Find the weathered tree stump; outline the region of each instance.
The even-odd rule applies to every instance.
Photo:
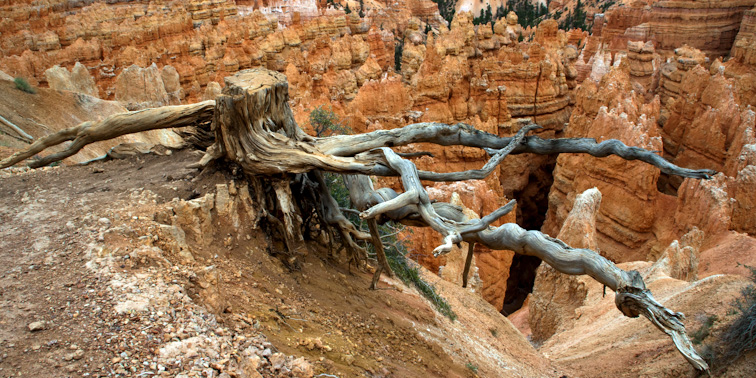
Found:
[[[629,147],[615,139],[599,143],[589,138],[556,139],[550,140],[525,135],[538,125],[528,125],[512,137],[503,138],[462,124],[419,123],[392,130],[384,130],[363,134],[314,138],[305,134],[296,124],[288,104],[288,88],[284,74],[262,69],[243,70],[225,80],[226,87],[215,102],[212,126],[216,140],[197,165],[202,167],[219,158],[238,164],[247,176],[269,180],[267,196],[275,199],[267,202],[260,211],[282,234],[291,258],[302,252],[303,228],[314,229],[310,223],[318,223],[318,228],[331,234],[334,229],[354,262],[364,261],[367,255],[354,239],[371,240],[371,235],[360,231],[346,218],[329,192],[321,173],[325,171],[344,174],[352,203],[370,223],[373,242],[380,243],[375,224],[389,220],[416,226],[429,226],[444,236],[444,243],[433,251],[436,255],[448,252],[453,244],[461,242],[478,243],[492,250],[503,249],[540,258],[560,272],[573,275],[587,274],[616,292],[615,302],[621,312],[630,317],[644,316],[661,330],[669,335],[680,352],[696,369],[705,370],[709,367],[697,354],[686,335],[681,313],[673,312],[655,301],[638,272],[622,270],[592,250],[571,248],[563,242],[536,231],[526,231],[514,223],[495,227],[489,225],[514,208],[514,201],[488,215],[474,220],[468,219],[459,208],[450,204],[430,201],[421,180],[454,181],[485,178],[508,155],[528,152],[538,154],[585,153],[598,157],[616,155],[628,160],[640,160],[657,167],[665,173],[694,178],[710,178],[714,171],[681,168],[642,148]],[[480,170],[445,173],[419,171],[411,161],[389,148],[418,142],[432,143],[445,146],[460,145],[485,149],[492,159]],[[143,118],[134,111],[124,122],[131,125],[127,130],[142,131],[150,128],[145,122],[158,122],[161,126],[179,123],[158,117]],[[388,188],[375,189],[368,175],[401,176],[404,192],[398,193]],[[91,140],[114,134],[97,132],[84,128],[69,132],[77,135],[76,148]],[[34,147],[0,163],[4,167],[27,158],[47,147],[49,143],[37,141]],[[195,112],[180,119],[197,120],[207,115],[207,102],[182,110]],[[384,269],[388,268],[385,257],[378,255],[379,262]],[[258,199],[267,197],[258,192]]]

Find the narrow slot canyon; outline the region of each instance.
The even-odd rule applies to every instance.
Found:
[[[528,178],[528,183],[521,191],[513,193],[513,197],[517,199],[518,203],[516,220],[518,225],[528,230],[540,230],[544,222],[548,208],[548,196],[554,180],[553,173],[556,163],[556,156],[549,156],[547,160],[537,169],[531,172]],[[536,271],[540,265],[541,261],[538,257],[515,254],[509,272],[503,306],[501,313],[506,317],[522,307],[527,297],[532,291],[536,276]]]

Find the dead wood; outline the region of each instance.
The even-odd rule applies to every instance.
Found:
[[[22,129],[6,119],[0,115],[0,124],[4,125],[12,130],[17,134],[16,138],[26,142],[30,143],[35,139],[27,133]]]
[[[46,149],[68,141],[73,141],[66,149],[27,164],[34,169],[66,158],[75,154],[85,146],[92,143],[111,139],[121,136],[149,130],[184,127],[207,121],[212,117],[214,101],[206,101],[200,103],[188,105],[170,106],[111,115],[99,121],[88,121],[39,139],[27,148],[14,154],[0,162],[0,169],[8,167],[29,158]]]
[[[616,292],[616,305],[622,313],[631,317],[643,315],[672,338],[677,348],[696,369],[705,370],[709,368],[691,346],[681,321],[683,315],[667,309],[653,299],[638,272],[622,270],[610,261],[591,250],[571,248],[563,242],[537,231],[526,231],[514,223],[492,228],[492,223],[513,209],[514,201],[479,219],[468,219],[458,207],[444,202],[431,202],[420,180],[453,181],[486,178],[508,154],[531,153],[542,154],[585,153],[598,157],[613,155],[629,160],[639,160],[657,167],[665,173],[692,178],[710,178],[714,171],[682,168],[668,162],[655,153],[614,140],[599,142],[586,138],[558,139],[549,140],[525,135],[537,125],[526,126],[513,137],[503,137],[483,132],[464,124],[419,123],[396,129],[361,134],[314,138],[307,135],[297,126],[288,104],[288,88],[285,75],[263,69],[244,70],[226,79],[223,94],[216,99],[214,111],[209,103],[191,105],[179,114],[194,122],[212,112],[215,141],[197,165],[201,167],[219,158],[239,165],[248,177],[263,176],[273,181],[275,201],[267,201],[265,212],[269,218],[277,219],[290,255],[295,256],[301,247],[303,219],[316,219],[334,229],[354,262],[366,261],[366,253],[354,240],[376,240],[376,224],[391,220],[410,225],[428,226],[444,236],[443,243],[434,250],[435,256],[449,252],[454,244],[464,241],[470,243],[467,259],[471,259],[473,244],[478,243],[492,250],[511,250],[516,253],[538,257],[560,272],[575,275],[587,274]],[[413,163],[389,148],[422,142],[445,146],[460,145],[485,149],[493,157],[482,169],[463,172],[442,173],[419,171]],[[175,111],[161,117],[161,107],[150,118],[135,112],[107,122],[124,125],[116,132],[84,124],[38,141],[28,150],[3,161],[0,166],[7,166],[30,156],[54,144],[73,139],[74,143],[63,155],[92,141],[126,133],[176,125]],[[345,180],[353,206],[359,210],[362,218],[369,220],[372,236],[360,231],[344,216],[321,176],[323,171],[346,174]],[[400,176],[404,192],[400,193],[388,188],[375,189],[369,175]],[[309,197],[293,195],[290,184],[304,179],[308,180]],[[384,258],[379,255],[379,270],[389,268]],[[297,198],[307,198],[308,206],[297,206]],[[300,216],[303,208],[316,213]],[[466,260],[465,285],[469,267]]]
[[[474,252],[475,243],[469,243],[464,267],[463,272],[463,282],[462,287],[465,288],[467,287],[469,277],[468,277],[471,266],[472,261]]]

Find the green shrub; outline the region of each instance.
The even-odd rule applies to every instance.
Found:
[[[478,370],[478,367],[470,362],[469,361],[466,365],[467,368],[475,374],[477,374]]]
[[[15,85],[17,89],[21,90],[27,93],[34,94],[36,93],[36,91],[24,78],[20,77],[16,77],[14,80]]]
[[[317,137],[324,137],[334,135],[351,134],[351,127],[344,125],[337,115],[333,111],[330,107],[327,109],[321,105],[312,110],[309,116],[309,121],[315,132]]]
[[[717,315],[708,316],[700,328],[696,331],[691,334],[691,340],[693,344],[698,345],[707,337],[709,336],[711,329],[713,325],[718,319]]]
[[[736,319],[719,334],[716,340],[703,345],[700,354],[710,365],[714,372],[720,372],[724,370],[734,362],[749,352],[756,350],[756,267],[744,266],[750,270],[750,278],[755,283],[743,289],[740,297],[734,302],[728,315],[737,315]],[[699,343],[708,333],[707,321],[700,330],[691,335],[695,344]]]
[[[721,339],[722,343],[725,347],[723,352],[722,361],[726,364],[731,363],[750,351],[756,350],[756,286],[750,285],[743,290],[740,298],[736,301],[734,306],[736,311],[740,314],[724,333]],[[746,266],[750,271],[752,281],[756,284],[756,268],[750,266]]]
[[[392,270],[405,284],[414,286],[424,297],[428,299],[441,314],[454,321],[457,317],[446,300],[437,293],[434,286],[425,281],[420,277],[419,270],[417,263],[409,261],[406,256],[408,253],[404,242],[397,239],[398,231],[387,233],[385,228],[379,228],[380,233],[384,242],[384,249],[388,263]]]

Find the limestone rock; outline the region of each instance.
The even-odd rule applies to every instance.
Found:
[[[668,104],[670,100],[679,98],[682,94],[681,82],[686,73],[695,67],[706,63],[707,59],[703,52],[697,49],[685,45],[674,50],[674,61],[663,64],[661,68],[661,72],[659,93],[663,104]]]
[[[179,105],[184,97],[182,88],[180,84],[180,77],[176,69],[173,66],[167,65],[161,69],[161,77],[166,92],[167,92],[169,105]]]
[[[700,252],[704,237],[703,232],[694,227],[691,231],[685,234],[679,242],[675,239],[663,253],[660,259],[655,262],[650,269],[649,276],[660,275],[691,282],[697,280],[698,276],[698,268]]]
[[[70,72],[66,69],[57,65],[45,71],[45,76],[50,88],[58,90],[64,90],[86,94],[94,97],[98,97],[98,89],[92,77],[86,67],[79,62],[76,63]]]
[[[549,195],[549,209],[542,230],[552,235],[558,234],[577,194],[589,188],[597,187],[604,196],[604,203],[599,211],[596,222],[598,248],[604,256],[616,261],[629,261],[647,258],[648,249],[655,241],[652,231],[656,217],[655,206],[663,206],[657,192],[658,170],[645,164],[627,161],[614,157],[598,159],[583,155],[565,155],[559,156],[554,173],[554,182]],[[641,146],[650,150],[662,150],[662,140],[655,121],[658,116],[660,106],[657,100],[645,105],[641,94],[633,91],[627,65],[614,68],[597,84],[586,80],[578,90],[575,109],[572,114],[566,135],[570,137],[590,137],[602,141],[608,139],[618,139],[630,146]]]
[[[735,188],[733,197],[735,201],[733,208],[732,222],[733,222],[733,230],[747,233],[752,236],[756,236],[756,189],[756,165],[750,165],[739,171],[734,183]]]
[[[529,323],[533,339],[539,342],[547,339],[556,333],[564,329],[569,329],[570,325],[578,316],[575,310],[585,304],[588,293],[589,282],[593,279],[585,275],[577,276],[568,275],[558,272],[545,263],[541,264],[537,271],[532,293],[529,297],[528,306]],[[601,201],[601,194],[595,187],[578,195],[572,208],[559,233],[558,238],[572,247],[597,250],[596,233],[596,219]]]
[[[598,248],[596,237],[596,218],[601,202],[601,193],[598,189],[594,187],[583,192],[576,197],[573,207],[565,221],[557,237],[572,247],[577,248],[586,248],[596,251]]]
[[[606,24],[601,30],[601,38],[614,51],[625,49],[627,41],[653,41],[658,51],[670,52],[684,44],[699,49],[708,55],[726,56],[732,48],[734,31],[740,27],[744,12],[750,10],[756,2],[748,1],[725,0],[708,2],[684,1],[672,2],[634,2],[622,7],[614,7],[606,12]]]
[[[160,71],[154,63],[146,68],[142,68],[136,65],[132,65],[125,69],[117,76],[116,80],[115,99],[131,110],[154,107],[164,106],[170,104],[170,98],[168,94]]]
[[[217,82],[213,81],[208,83],[202,96],[202,101],[209,100],[213,100],[221,94],[222,90],[221,85]]]
[[[628,60],[631,78],[631,82],[641,85],[641,91],[649,94],[654,91],[659,79],[657,74],[660,63],[660,58],[655,53],[654,45],[650,42],[643,43],[639,42],[629,42],[627,46],[628,50]]]
[[[671,344],[670,338],[644,319],[629,319],[616,309],[613,294],[608,293],[603,298],[601,285],[594,281],[587,284],[588,298],[583,306],[575,309],[579,316],[570,326],[555,334],[538,349],[580,376],[611,376],[626,377],[649,376],[684,376],[692,373],[692,369]],[[706,319],[713,315],[721,319],[725,317],[730,305],[747,283],[746,279],[737,276],[719,275],[693,282],[682,281],[660,275],[655,279],[646,276],[650,263],[635,262],[619,265],[624,269],[637,269],[645,278],[648,289],[652,291],[656,300],[668,307],[685,314],[688,332],[699,329]]]

